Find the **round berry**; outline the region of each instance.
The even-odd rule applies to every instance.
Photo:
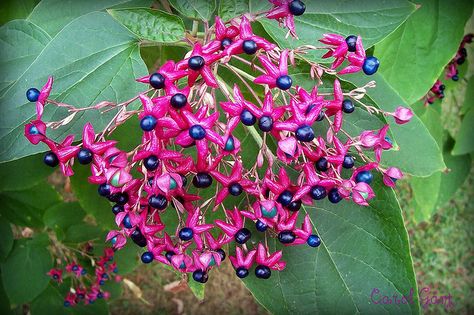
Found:
[[[205,61],[203,57],[199,56],[194,56],[190,58],[189,57],[188,64],[189,68],[193,70],[197,71],[203,68],[205,64]]]
[[[156,125],[157,121],[156,118],[150,115],[146,115],[140,122],[140,126],[142,130],[146,131],[150,131],[154,129]]]
[[[465,58],[461,57],[462,58],[458,58],[456,61],[458,65],[462,65],[465,61]]]
[[[243,190],[242,186],[238,183],[232,183],[228,188],[229,193],[234,196],[239,196],[243,191]]]
[[[55,167],[59,164],[59,160],[56,154],[52,152],[47,152],[44,156],[43,160],[45,164],[51,167]]]
[[[286,190],[285,190],[278,196],[277,201],[278,202],[283,206],[285,207],[289,205],[291,203],[293,196],[293,195],[290,191]]]
[[[351,113],[354,112],[355,108],[354,104],[353,103],[350,99],[345,99],[342,103],[342,108],[343,112],[347,113]]]
[[[242,48],[245,53],[251,55],[255,53],[257,51],[258,47],[254,40],[244,40],[242,44]]]
[[[101,196],[106,197],[110,195],[110,185],[109,185],[105,183],[104,184],[100,184],[98,187],[98,194]]]
[[[261,232],[265,232],[267,230],[268,226],[266,224],[259,220],[257,220],[255,224],[257,231]]]
[[[91,161],[92,163],[93,156],[92,152],[89,149],[83,148],[77,153],[77,157],[80,164],[85,165],[90,163]]]
[[[306,8],[305,4],[302,1],[296,0],[289,2],[289,9],[292,15],[299,16],[305,13]]]
[[[36,102],[39,98],[40,92],[38,89],[34,88],[31,88],[26,91],[26,96],[28,100],[28,101],[32,102]]]
[[[353,35],[349,35],[351,36],[346,37],[345,41],[348,47],[348,51],[351,52],[355,52],[356,50],[356,48],[357,36]]]
[[[262,116],[259,120],[258,125],[259,129],[264,132],[268,132],[272,130],[273,125],[273,121],[272,117],[268,116]]]
[[[323,172],[328,170],[329,165],[327,159],[323,157],[321,157],[315,164],[316,169],[319,171]]]
[[[337,203],[341,201],[342,199],[342,198],[339,193],[337,188],[333,188],[329,191],[328,198],[331,203]]]
[[[243,244],[247,242],[251,237],[251,231],[246,228],[242,228],[236,233],[234,237],[236,242],[240,244]]]
[[[171,97],[170,102],[171,106],[177,109],[179,109],[183,107],[187,104],[187,96],[181,93],[176,93]]]
[[[154,255],[150,252],[146,251],[148,252],[144,252],[141,256],[141,261],[146,264],[151,263],[153,261],[154,257]]]
[[[256,267],[255,272],[256,277],[262,279],[266,279],[270,278],[271,274],[271,271],[269,267],[262,265],[260,265]]]
[[[442,91],[446,90],[445,89],[445,85],[443,84],[439,86],[439,90]]]
[[[224,250],[222,249],[218,249],[216,252],[218,253],[221,259],[221,261],[224,261],[226,257],[226,254]]]
[[[251,112],[246,109],[242,110],[242,111],[240,115],[240,119],[244,125],[249,126],[251,126],[255,124],[256,122],[256,118]]]
[[[130,229],[133,227],[129,216],[128,213],[124,218],[122,222],[125,228]]]
[[[294,242],[296,238],[295,232],[287,230],[285,231],[283,231],[278,234],[278,239],[281,243],[286,244],[290,244]]]
[[[292,80],[290,76],[286,75],[281,75],[283,76],[279,76],[276,80],[276,85],[279,89],[283,90],[287,90],[291,88],[292,84]]]
[[[189,130],[189,134],[192,139],[196,140],[200,140],[204,139],[206,135],[206,131],[202,126],[198,125],[193,125]]]
[[[365,59],[362,67],[363,71],[366,75],[372,75],[377,72],[378,69],[380,64],[379,60],[375,57],[374,56],[370,56]]]
[[[296,130],[296,136],[297,140],[304,142],[311,142],[314,138],[315,136],[314,131],[311,126],[305,125],[301,126]]]
[[[323,186],[317,185],[316,185],[311,188],[310,193],[311,198],[315,200],[320,200],[325,198],[327,194],[326,190]]]
[[[221,40],[221,50],[223,50],[228,46],[232,44],[232,40],[228,38],[223,38],[225,39]]]
[[[64,307],[70,307],[70,305],[71,305],[69,301],[64,301]]]
[[[231,136],[229,136],[225,144],[224,150],[229,152],[234,150],[235,148],[235,142],[233,137]]]
[[[192,229],[188,227],[183,227],[179,232],[179,238],[184,241],[188,241],[192,239],[193,237],[193,231]]]
[[[149,205],[154,208],[159,210],[163,210],[167,208],[168,202],[165,196],[160,194],[156,195],[152,195],[148,200]]]
[[[210,186],[211,186],[213,180],[211,176],[207,173],[203,172],[198,172],[193,179],[193,185],[197,188],[206,188]]]
[[[356,183],[362,182],[366,183],[370,185],[373,179],[373,176],[371,172],[369,171],[362,171],[357,174],[355,179]]]
[[[166,259],[170,262],[171,262],[171,258],[175,255],[175,253],[171,251],[167,251],[165,254]]]
[[[187,184],[187,177],[181,174],[179,174],[181,178],[182,182],[182,187],[184,188]]]
[[[154,73],[150,76],[149,81],[150,85],[154,88],[156,89],[160,89],[164,88],[165,84],[165,78],[162,74],[158,73]]]
[[[117,195],[116,193],[116,198],[114,202],[115,202],[120,205],[124,205],[128,202],[129,198],[127,193],[118,193]]]
[[[121,205],[116,204],[112,207],[112,211],[114,215],[118,215],[117,214],[124,211],[124,207]]]
[[[354,165],[354,160],[353,156],[352,156],[348,154],[344,156],[343,167],[347,169],[351,169]]]
[[[147,244],[146,238],[143,235],[139,229],[135,229],[130,236],[133,242],[140,247],[145,247]]]
[[[249,274],[249,273],[248,269],[247,269],[243,267],[240,267],[236,269],[236,273],[237,277],[241,278],[242,279],[248,276]]]
[[[201,270],[195,270],[193,273],[193,279],[197,282],[202,283],[206,283],[208,280],[208,274]]]
[[[143,164],[146,169],[150,171],[152,171],[156,170],[159,165],[159,161],[158,157],[154,155],[151,155],[144,159],[144,163]]]
[[[295,212],[296,211],[300,210],[302,204],[301,200],[295,200],[297,201],[292,201],[287,207],[288,210],[291,211]]]
[[[324,113],[322,110],[318,115],[318,116],[316,120],[317,121],[322,121],[324,118]]]
[[[458,75],[454,75],[453,77],[452,75],[452,80],[454,81],[458,81],[459,80],[459,76]]]
[[[321,244],[321,240],[320,240],[319,236],[312,234],[314,235],[310,235],[307,240],[307,244],[312,247],[317,247]]]

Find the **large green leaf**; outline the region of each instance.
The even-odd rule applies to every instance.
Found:
[[[64,298],[54,286],[50,285],[31,303],[31,308],[30,310],[32,315],[44,315],[42,314],[57,315],[70,314],[70,310],[64,307]]]
[[[39,1],[40,0],[24,0],[20,1],[16,0],[2,0],[2,9],[0,12],[0,25],[1,25],[11,20],[18,19],[22,19],[27,17]]]
[[[1,265],[3,285],[11,304],[19,304],[32,301],[37,296],[47,287],[50,279],[46,274],[52,267],[52,260],[49,252],[47,246],[49,242],[47,235],[42,234],[31,240],[24,239],[15,241],[14,247],[11,253],[5,262]]]
[[[0,191],[10,191],[26,189],[35,185],[44,179],[53,172],[54,168],[47,166],[43,163],[43,156],[38,154],[36,155],[27,157],[7,163],[0,163]]]
[[[86,214],[78,202],[67,202],[63,203],[60,203],[48,209],[44,214],[43,219],[45,226],[52,228],[57,228],[61,229],[65,231],[71,226],[82,222]]]
[[[462,120],[461,126],[456,136],[456,142],[453,149],[452,154],[455,155],[460,155],[472,152],[474,151],[474,142],[472,136],[474,133],[474,108],[471,108],[465,115]]]
[[[216,8],[216,0],[169,0],[170,4],[179,12],[185,16],[193,19],[198,20],[208,21],[212,19],[214,12]]]
[[[55,80],[51,97],[59,101],[83,107],[105,100],[116,102],[127,100],[143,90],[144,86],[134,81],[135,78],[147,73],[146,68],[140,57],[136,38],[127,30],[106,13],[94,12],[78,18],[66,26],[48,43],[37,57],[14,82],[0,94],[0,123],[3,127],[0,131],[0,161],[13,160],[45,149],[45,146],[32,146],[23,135],[23,125],[34,117],[34,104],[26,102],[25,91],[32,86],[41,87],[50,75],[54,76]],[[51,131],[50,136],[56,138],[67,133],[81,134],[84,122],[92,122],[97,130],[104,127],[113,116],[115,111],[104,114],[94,110],[79,113],[74,121],[58,130]],[[58,120],[67,116],[67,111],[53,106],[46,106],[44,120]],[[8,49],[27,49],[22,41],[15,41],[15,45]]]
[[[182,40],[184,37],[185,29],[183,21],[178,16],[157,10],[138,8],[130,9],[108,10],[109,14],[141,39],[154,42],[165,43],[176,42]]]
[[[444,69],[445,65],[451,60],[457,51],[461,40],[464,34],[464,27],[466,22],[472,14],[473,2],[469,0],[456,1],[454,6],[452,1],[446,0],[413,0],[420,8],[401,26],[392,34],[376,45],[375,52],[381,63],[379,71],[390,85],[410,104],[421,98],[430,88]]]
[[[0,261],[4,261],[7,257],[9,254],[13,246],[13,242],[14,240],[13,235],[10,224],[4,217],[0,215],[0,235],[2,235],[2,240],[0,243]]]
[[[105,238],[105,232],[100,229],[99,227],[84,223],[80,223],[71,226],[67,229],[65,238],[64,243],[81,243],[92,240],[102,242]]]
[[[262,280],[249,276],[244,282],[258,301],[273,314],[397,314],[419,314],[418,298],[408,239],[400,208],[393,191],[384,186],[378,178],[373,185],[376,196],[370,203],[370,207],[363,207],[344,201],[335,205],[326,200],[299,210],[310,215],[314,230],[323,239],[321,244],[317,249],[305,245],[285,248],[283,258],[287,263],[286,269],[280,272],[272,272],[272,277],[268,280]],[[395,293],[399,298],[403,295],[409,295],[413,287],[414,304],[384,304],[379,302],[383,295],[392,297]],[[275,250],[275,241],[271,241],[271,250]],[[373,289],[377,289],[381,292],[372,296]]]
[[[229,20],[240,15],[247,13],[252,13],[261,12],[267,10],[271,8],[271,4],[267,1],[249,0],[221,0],[219,4],[218,13],[219,11],[219,17],[225,21]]]
[[[370,1],[372,0],[354,1],[333,1],[318,0],[314,1],[306,1],[306,10],[304,14],[295,18],[295,28],[299,39],[287,38],[287,34],[288,30],[280,27],[277,22],[273,20],[263,19],[259,21],[271,37],[278,43],[280,47],[289,48],[294,48],[304,45],[310,45],[318,47],[324,46],[317,40],[322,38],[323,33],[334,33],[346,36],[352,34],[361,35],[366,49],[380,41],[402,24],[415,9],[414,5],[408,1],[402,0]],[[322,49],[305,54],[305,58],[315,61],[322,61],[321,57],[323,53]]]

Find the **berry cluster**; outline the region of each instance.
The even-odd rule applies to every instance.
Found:
[[[380,163],[382,151],[393,147],[386,125],[379,130],[367,130],[353,137],[343,129],[344,116],[363,109],[373,114],[392,116],[399,125],[408,122],[413,115],[410,109],[399,106],[393,114],[362,103],[365,87],[344,93],[339,81],[335,78],[332,93],[319,93],[317,84],[310,92],[294,84],[287,63],[311,47],[292,50],[282,50],[252,31],[250,19],[258,19],[259,15],[246,15],[224,24],[219,17],[203,38],[186,38],[192,49],[180,62],[166,61],[156,72],[136,80],[151,86],[149,90],[122,104],[101,103],[85,109],[100,109],[106,106],[119,107],[118,114],[105,130],[96,134],[91,123],[85,124],[81,143],[74,145],[72,134],[59,144],[46,136],[46,127],[66,124],[71,120],[69,116],[62,121],[46,123],[42,121],[43,107],[49,103],[67,108],[73,115],[80,109],[48,99],[52,82],[50,78],[41,91],[28,90],[28,99],[37,103],[37,118],[25,126],[25,135],[33,144],[44,143],[50,148],[43,161],[49,166],[59,165],[66,176],[71,176],[74,161],[91,166],[90,183],[98,185],[98,192],[113,203],[112,209],[118,229],[109,232],[107,238],[116,250],[122,248],[129,238],[140,247],[147,248],[141,257],[143,263],[159,262],[171,266],[182,273],[192,273],[194,280],[204,283],[208,280],[208,272],[227,258],[223,246],[233,241],[237,244],[234,256],[229,257],[239,278],[245,278],[254,264],[257,278],[268,279],[272,270],[283,270],[282,251],[270,252],[265,242],[257,242],[248,225],[252,221],[256,230],[266,237],[276,238],[285,246],[305,244],[317,248],[322,240],[315,234],[308,213],[297,224],[302,204],[310,205],[327,197],[334,204],[344,199],[367,206],[374,193],[371,187],[375,171],[382,173],[384,184],[391,187],[404,175],[395,167],[384,168]],[[340,74],[362,71],[369,75],[377,71],[380,62],[374,57],[366,57],[361,37],[326,34],[321,42],[328,45],[325,58],[335,57],[331,70],[320,64],[310,64],[319,76],[348,62]],[[134,150],[127,152],[117,149],[116,141],[104,139],[122,122],[137,113],[143,133],[142,141]],[[274,0],[272,9],[263,15],[283,21],[293,31],[293,16],[304,13],[304,4],[300,1]],[[241,140],[234,133],[240,123],[258,140],[260,148],[252,167],[246,167],[241,154]],[[246,97],[237,83],[232,88],[217,74],[221,67],[235,74],[254,98]],[[174,233],[168,233],[163,218],[171,212],[179,220]],[[204,201],[199,194],[214,185],[216,194]],[[252,67],[258,74],[257,78],[237,67],[236,62]],[[262,98],[249,83],[249,79],[266,89]],[[143,106],[138,110],[127,111],[127,105],[138,99]],[[220,218],[207,223],[209,212],[222,210]],[[324,137],[316,133],[315,127],[329,125]],[[299,172],[298,178],[291,179],[285,167],[292,168]],[[235,202],[231,209],[223,207],[228,198]],[[217,94],[227,99],[217,105]],[[270,150],[269,143],[275,144],[275,151]]]

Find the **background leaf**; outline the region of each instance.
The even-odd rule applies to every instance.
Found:
[[[0,163],[0,191],[10,191],[26,189],[33,186],[44,179],[52,173],[54,169],[48,166],[43,163],[43,155],[39,154],[27,157],[7,163]]]
[[[474,143],[473,139],[474,129],[474,108],[471,108],[466,114],[463,118],[460,128],[456,136],[456,142],[453,149],[452,154],[455,155],[460,155],[472,152],[474,151]]]
[[[222,20],[226,21],[243,14],[248,13],[254,13],[263,11],[271,8],[271,4],[267,1],[251,0],[221,0],[219,3],[219,9],[218,7],[219,16]]]
[[[199,20],[208,21],[213,18],[213,14],[216,8],[216,0],[169,0],[169,2],[177,11],[186,16],[192,19]]]
[[[71,226],[80,223],[84,218],[86,214],[78,202],[64,202],[56,205],[46,210],[43,219],[45,226],[52,228],[59,228],[65,231]]]
[[[9,222],[2,216],[0,216],[0,235],[2,235],[2,239],[0,243],[0,261],[4,261],[7,257],[12,249],[14,240],[12,230]]]
[[[2,0],[2,9],[0,12],[0,25],[1,25],[11,20],[20,19],[26,18],[30,13],[39,1],[40,0],[24,0],[20,1],[16,0]]]

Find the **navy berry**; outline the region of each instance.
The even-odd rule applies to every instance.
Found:
[[[256,122],[256,118],[251,112],[246,109],[242,110],[242,111],[240,115],[240,119],[244,125],[249,126],[251,126],[255,124]]]
[[[152,171],[156,170],[159,165],[159,161],[158,157],[154,155],[151,155],[144,159],[144,163],[143,164],[146,169],[150,171]]]
[[[315,165],[317,170],[322,172],[327,171],[329,166],[328,163],[327,159],[323,157],[321,157],[316,163]]]
[[[242,48],[245,53],[251,55],[255,53],[257,51],[258,47],[254,40],[245,40],[242,44]]]
[[[189,134],[192,139],[196,140],[200,140],[204,139],[206,135],[206,131],[205,130],[202,126],[198,125],[193,125],[189,130]]]
[[[356,48],[357,36],[353,35],[347,36],[345,40],[348,47],[348,51],[351,52],[355,52],[356,50]]]
[[[100,184],[98,187],[98,191],[99,195],[105,197],[109,195],[110,195],[110,186],[108,184],[104,183],[105,184]]]
[[[148,200],[149,205],[154,208],[159,210],[163,210],[167,208],[168,202],[165,196],[160,194],[156,195],[152,195]]]
[[[356,183],[363,182],[364,182],[370,185],[373,179],[373,176],[371,172],[369,171],[362,171],[357,174],[355,179]]]
[[[293,196],[293,195],[290,191],[286,190],[285,190],[278,196],[277,201],[278,202],[283,206],[285,207],[289,205],[291,203]]]
[[[377,72],[378,68],[380,64],[379,60],[375,57],[371,56],[365,59],[362,67],[363,71],[366,75],[372,75]]]
[[[200,70],[205,65],[205,61],[203,57],[199,56],[194,56],[190,58],[189,57],[188,64],[189,68],[196,71]]]
[[[188,241],[192,239],[193,237],[193,230],[191,228],[185,227],[179,231],[179,238],[184,241]]]
[[[349,155],[345,155],[343,163],[343,167],[347,169],[349,169],[353,167],[354,165],[354,159],[351,155],[347,154]]]
[[[302,1],[298,0],[294,0],[289,3],[289,9],[292,15],[299,16],[305,13],[306,7],[304,3]]]
[[[221,42],[221,50],[223,50],[228,46],[232,44],[232,40],[228,38],[224,38]]]
[[[114,215],[118,215],[117,214],[124,211],[124,206],[116,204],[112,207],[112,211]]]
[[[354,104],[353,103],[350,99],[345,99],[342,103],[342,108],[343,112],[347,113],[351,113],[354,112],[355,108]]]
[[[342,199],[342,198],[339,193],[337,188],[333,188],[329,191],[328,198],[331,203],[337,203],[341,201]]]
[[[281,75],[283,76],[279,76],[276,81],[276,85],[279,89],[283,90],[287,90],[291,88],[292,84],[292,80],[290,76],[286,75]]]
[[[312,234],[314,235],[310,235],[307,240],[307,244],[312,247],[317,247],[321,244],[321,240],[320,240],[319,236]]]
[[[320,200],[325,198],[327,194],[326,189],[322,186],[316,185],[311,188],[310,193],[311,198],[315,200]]]
[[[270,278],[271,274],[271,271],[269,267],[262,265],[260,265],[256,267],[255,272],[256,277],[262,279],[266,279]]]
[[[238,183],[232,183],[228,188],[229,193],[234,196],[239,196],[243,191],[243,190],[242,186]]]
[[[287,230],[285,231],[283,231],[278,234],[278,239],[281,243],[286,244],[290,244],[294,242],[296,238],[295,232]]]
[[[302,204],[301,200],[295,200],[297,201],[292,201],[287,207],[287,209],[290,211],[294,211],[292,212],[300,210]]]
[[[243,267],[240,267],[236,269],[236,273],[237,277],[241,278],[242,279],[248,276],[249,274],[249,273],[248,269],[247,269]]]
[[[295,134],[297,139],[298,140],[304,142],[311,142],[314,138],[315,136],[314,131],[311,126],[305,125],[298,127]]]
[[[83,148],[77,153],[77,157],[80,164],[85,165],[90,163],[91,161],[92,163],[93,156],[92,152],[89,149]]]
[[[165,85],[165,77],[159,73],[154,73],[150,76],[149,81],[150,84],[153,88],[158,89],[162,89]]]
[[[133,242],[137,245],[141,247],[145,247],[147,244],[146,238],[143,235],[139,229],[135,229],[130,236]]]
[[[257,220],[255,224],[257,231],[261,232],[265,232],[267,230],[268,226],[266,224],[259,220]]]
[[[171,106],[177,109],[179,109],[185,106],[187,102],[187,96],[181,93],[176,93],[171,97],[170,102]]]
[[[131,222],[130,219],[129,215],[127,214],[124,218],[122,222],[125,228],[129,229],[133,227]]]
[[[156,125],[157,121],[156,118],[150,115],[146,115],[140,122],[140,126],[142,130],[146,131],[150,131],[154,129]]]
[[[55,167],[59,164],[59,160],[56,154],[52,152],[47,152],[44,156],[43,160],[45,164],[51,167]]]
[[[273,125],[273,121],[272,117],[268,116],[262,116],[259,120],[258,125],[259,129],[264,132],[268,132],[272,130]]]
[[[153,261],[154,257],[152,253],[147,251],[148,252],[144,252],[141,256],[141,261],[146,264],[151,263]]]
[[[40,91],[38,89],[34,88],[31,88],[27,90],[26,95],[27,99],[31,102],[35,102],[39,99]]]
[[[198,282],[201,283],[206,283],[208,280],[208,274],[201,270],[195,270],[193,273],[193,279]]]
[[[206,188],[210,186],[211,186],[213,180],[211,176],[207,173],[203,172],[198,172],[193,179],[193,185],[197,188]]]
[[[218,253],[221,259],[221,261],[224,261],[226,257],[226,254],[224,250],[222,249],[218,249],[216,252]]]
[[[251,237],[251,232],[246,228],[242,228],[236,233],[234,237],[236,242],[240,244],[243,244],[247,242]]]

